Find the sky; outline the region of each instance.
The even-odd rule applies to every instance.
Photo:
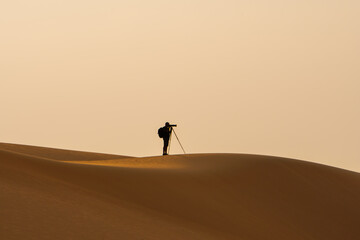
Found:
[[[1,110],[0,141],[5,142],[143,157],[162,154],[162,141],[157,135],[157,129],[167,121],[178,125],[176,132],[187,153],[246,153],[290,157],[325,164],[360,172],[360,107],[360,2],[356,0],[306,0],[302,1],[282,0],[187,0],[179,1],[157,0],[62,0],[14,0],[0,2],[0,106]],[[170,150],[171,155],[183,153],[174,138]]]

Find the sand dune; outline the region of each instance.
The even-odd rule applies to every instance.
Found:
[[[89,161],[94,160],[107,160],[111,159],[132,158],[129,156],[124,156],[108,154],[78,151],[58,149],[52,148],[33,146],[14,144],[4,143],[0,143],[0,150],[4,150],[16,153],[49,159],[54,160],[68,161],[75,160],[80,161],[85,160]]]
[[[297,160],[265,156],[237,154],[205,154],[135,158],[121,156],[44,148],[9,144],[0,144],[0,239],[210,239],[242,239],[246,240],[283,239],[295,240],[299,239],[319,240],[358,239],[360,235],[359,221],[360,217],[360,174],[327,166]]]

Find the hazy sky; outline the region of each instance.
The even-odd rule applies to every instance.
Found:
[[[12,0],[0,2],[0,102],[1,110],[0,141],[7,142],[137,156],[161,155],[163,143],[157,135],[157,129],[167,121],[178,124],[177,132],[187,153],[223,152],[263,154],[297,158],[360,171],[360,1],[356,0],[220,0],[184,0],[180,1],[158,0],[61,0]],[[181,149],[173,139],[171,153],[181,153]]]

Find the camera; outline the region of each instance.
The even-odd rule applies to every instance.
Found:
[[[175,124],[171,124],[168,122],[166,122],[165,125],[167,127],[177,127],[177,125]]]

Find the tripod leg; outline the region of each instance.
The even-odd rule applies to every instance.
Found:
[[[176,130],[173,130],[176,137],[184,153],[185,155],[186,153],[177,135],[175,131]]]
[[[169,143],[168,145],[167,154],[171,153],[170,152],[171,140],[172,134],[170,134]]]

